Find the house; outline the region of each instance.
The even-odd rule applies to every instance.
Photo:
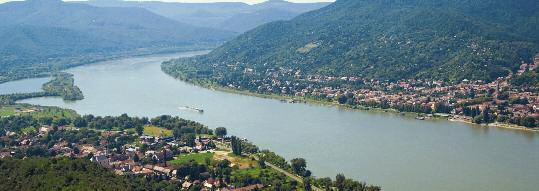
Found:
[[[52,130],[52,127],[50,126],[43,126],[39,129],[39,133],[42,134],[46,134]]]
[[[11,153],[9,152],[0,152],[0,159],[7,158],[11,157]]]
[[[155,142],[156,139],[154,137],[150,136],[140,136],[141,141],[149,143]]]
[[[155,173],[167,176],[169,176],[169,177],[173,175],[173,169],[169,168],[162,167],[158,166],[154,166],[153,169]]]
[[[167,160],[167,159],[171,159],[173,157],[172,153],[173,154],[171,150],[167,149],[164,150],[159,152],[154,152],[152,155],[152,159],[157,161],[158,162],[163,162]]]
[[[182,188],[185,189],[189,189],[192,185],[193,184],[187,181],[186,181],[182,184]]]
[[[93,156],[90,160],[92,162],[97,163],[102,166],[104,167],[108,167],[109,166],[109,162],[110,162],[108,158],[104,155],[95,155],[97,156]]]
[[[208,179],[203,182],[203,186],[207,188],[212,189],[215,185],[216,187],[215,183],[216,183],[214,179],[212,178],[210,178]]]
[[[254,184],[256,185],[252,185],[244,187],[233,189],[231,190],[234,191],[248,191],[262,189],[264,186],[261,184]]]
[[[261,184],[254,184],[256,185],[252,185],[244,187],[231,189],[227,188],[220,189],[219,191],[245,191],[258,190],[263,188],[265,187]]]

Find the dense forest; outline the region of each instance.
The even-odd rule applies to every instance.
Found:
[[[531,63],[533,57],[539,50],[539,2],[534,0],[518,0],[514,1],[494,0],[469,1],[465,0],[339,0],[333,4],[318,10],[301,15],[290,21],[275,22],[261,26],[244,34],[220,47],[207,55],[193,58],[185,58],[164,65],[165,71],[177,76],[201,78],[219,81],[263,78],[266,71],[282,69],[299,70],[304,74],[318,74],[332,76],[352,76],[385,80],[394,80],[416,78],[455,81],[466,79],[486,80],[490,81],[516,71],[521,63]],[[254,71],[246,76],[245,70]]]
[[[74,159],[62,158],[58,159],[36,158],[28,158],[26,159],[4,159],[0,160],[0,180],[3,184],[0,184],[0,190],[130,190],[131,186],[127,179],[116,175],[106,169],[101,167],[96,164],[84,159]]]

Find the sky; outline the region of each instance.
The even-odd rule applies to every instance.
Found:
[[[176,2],[196,3],[216,2],[244,2],[250,4],[254,4],[263,2],[266,0],[153,0],[156,1]],[[332,2],[335,0],[288,0],[288,1],[297,3],[301,3],[320,2]],[[0,4],[6,2],[11,0],[0,0]]]

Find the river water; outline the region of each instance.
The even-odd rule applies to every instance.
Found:
[[[84,93],[85,100],[73,102],[65,102],[58,98],[37,98],[22,101],[27,103],[68,108],[73,109],[82,114],[109,115],[118,115],[125,113],[132,115],[150,117],[165,114],[175,115],[204,123],[212,127],[225,126],[231,134],[247,138],[263,148],[270,149],[287,158],[302,157],[307,159],[309,167],[316,176],[334,176],[338,173],[374,184],[381,185],[385,191],[460,190],[492,191],[519,190],[535,191],[539,189],[539,135],[535,133],[495,128],[487,128],[460,123],[445,121],[421,121],[395,114],[345,110],[337,108],[304,104],[288,104],[275,100],[258,98],[215,91],[194,86],[169,77],[160,70],[160,63],[171,58],[198,55],[206,52],[188,52],[171,55],[162,55],[132,58],[104,62],[73,68],[66,71],[74,74],[75,82]],[[201,108],[206,112],[200,113],[179,109],[185,106]]]
[[[32,79],[28,79],[13,81],[5,83],[0,84],[0,95],[6,94],[21,93],[29,93],[42,91],[42,85],[47,82],[52,78],[34,78]]]

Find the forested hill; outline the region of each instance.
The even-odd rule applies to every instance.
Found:
[[[38,48],[49,49],[48,51],[65,51],[62,47],[72,51],[89,51],[95,48],[109,48],[109,50],[155,46],[174,46],[204,42],[224,41],[232,37],[234,33],[207,28],[197,27],[175,21],[155,14],[142,8],[96,7],[84,4],[72,3],[66,3],[59,0],[32,0],[23,2],[12,2],[0,4],[0,28],[2,28],[2,42],[9,42],[1,47],[16,46],[21,48],[19,52],[25,54],[24,50],[33,50]],[[50,53],[45,50],[38,49],[41,54]],[[70,39],[75,36],[79,40]],[[6,36],[10,32],[15,33]],[[77,46],[71,46],[74,42]]]
[[[3,182],[0,185],[0,190],[133,190],[135,184],[131,183],[125,178],[117,176],[113,173],[85,159],[79,159],[73,160],[66,158],[55,159],[39,158],[27,158],[25,159],[4,159],[0,160],[0,167],[2,167],[2,171],[0,171],[0,180]]]
[[[326,7],[301,15],[290,21],[274,22],[259,27],[229,42],[205,56],[177,61],[176,64],[198,62],[198,71],[212,65],[214,73],[230,64],[259,71],[275,68],[301,69],[305,74],[322,74],[340,76],[349,76],[393,80],[408,78],[440,79],[449,80],[475,79],[492,80],[499,76],[505,76],[510,71],[516,71],[521,62],[530,62],[539,49],[539,1],[534,0],[385,0],[340,0]]]
[[[207,44],[219,44],[237,35],[232,32],[194,26],[169,19],[141,8],[96,7],[84,4],[68,3],[57,0],[30,0],[22,2],[7,2],[0,5],[0,83],[4,81],[26,77],[32,77],[28,74],[47,72],[54,68],[63,68],[67,65],[73,65],[77,63],[108,56],[120,52],[149,51]]]

